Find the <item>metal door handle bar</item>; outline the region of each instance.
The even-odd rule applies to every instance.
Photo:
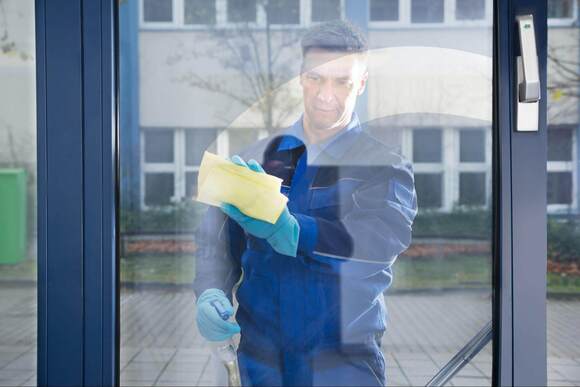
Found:
[[[517,19],[519,30],[521,53],[522,79],[518,80],[519,84],[519,101],[528,103],[540,101],[540,84],[538,62],[533,15],[519,15]]]
[[[447,363],[441,368],[438,372],[426,385],[427,387],[434,386],[444,386],[452,378],[466,365],[492,340],[492,322],[490,321]]]

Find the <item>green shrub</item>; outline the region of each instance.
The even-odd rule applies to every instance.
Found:
[[[413,236],[423,238],[449,238],[490,239],[492,230],[491,219],[492,214],[490,210],[480,209],[461,209],[446,213],[429,210],[420,210],[415,220],[413,227]]]
[[[548,258],[553,261],[563,263],[580,262],[580,229],[579,227],[580,219],[568,218],[570,219],[562,220],[555,218],[549,218],[547,226],[548,226]]]

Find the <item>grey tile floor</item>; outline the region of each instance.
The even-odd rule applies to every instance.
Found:
[[[225,376],[217,362],[212,358],[210,348],[198,334],[195,325],[195,309],[193,295],[188,291],[159,290],[123,291],[121,302],[121,384],[125,386],[193,386],[224,385]],[[474,292],[395,294],[387,296],[389,315],[389,327],[383,343],[387,365],[388,385],[407,386],[424,385],[442,365],[446,363],[462,345],[478,331],[490,318],[490,303],[488,295]],[[36,308],[34,288],[3,287],[0,302],[0,386],[36,385]],[[548,372],[549,384],[555,386],[580,385],[580,336],[577,328],[580,324],[580,301],[566,301],[548,300]],[[452,386],[489,386],[491,371],[491,348],[486,348],[450,382]]]

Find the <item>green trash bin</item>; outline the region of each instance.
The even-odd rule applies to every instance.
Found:
[[[27,201],[26,180],[26,171],[22,169],[0,169],[0,264],[14,264],[23,261],[26,255],[27,236],[26,215]]]

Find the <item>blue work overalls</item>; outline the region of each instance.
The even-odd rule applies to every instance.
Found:
[[[209,288],[220,288],[231,297],[232,290],[242,275],[236,295],[239,305],[235,317],[242,330],[238,356],[243,385],[257,386],[294,385],[372,385],[385,385],[385,363],[380,347],[381,338],[386,326],[386,312],[383,295],[393,279],[391,267],[397,256],[410,245],[411,227],[417,208],[411,166],[386,146],[364,132],[355,115],[348,128],[328,143],[312,164],[308,160],[307,150],[303,142],[294,135],[301,132],[301,119],[283,135],[267,138],[242,155],[246,159],[253,158],[260,162],[266,171],[283,179],[282,191],[289,198],[288,207],[300,224],[298,257],[290,257],[277,254],[265,240],[246,235],[240,227],[215,208],[210,208],[197,235],[196,278],[194,286],[197,295]]]

